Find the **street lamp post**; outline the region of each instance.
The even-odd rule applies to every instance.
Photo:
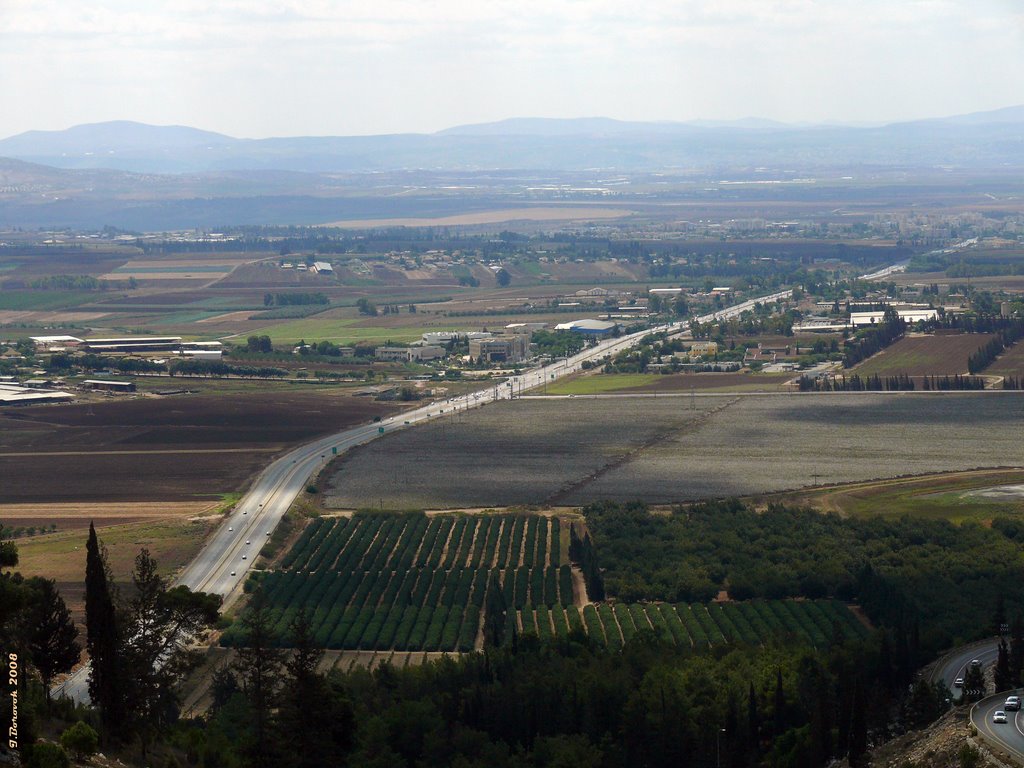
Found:
[[[716,764],[717,768],[721,768],[721,757],[720,746],[721,734],[725,732],[725,728],[719,728],[716,734]]]

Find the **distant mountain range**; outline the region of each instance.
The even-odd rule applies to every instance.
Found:
[[[793,125],[755,118],[732,121],[632,122],[599,117],[567,119],[515,118],[497,122],[453,127],[434,134],[243,139],[184,126],[155,126],[126,121],[81,125],[61,131],[31,131],[0,140],[0,156],[65,169],[109,169],[142,173],[200,173],[267,170],[319,173],[339,173],[420,169],[466,171],[489,169],[578,170],[596,168],[624,171],[649,171],[670,168],[707,168],[769,165],[806,168],[877,165],[993,167],[1024,166],[1024,105],[994,111],[876,126]]]

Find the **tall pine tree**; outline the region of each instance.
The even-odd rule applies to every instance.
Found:
[[[80,658],[81,648],[77,641],[78,631],[67,607],[57,590],[53,580],[36,577],[26,582],[32,596],[30,605],[25,613],[26,637],[32,662],[38,671],[43,683],[46,697],[49,697],[50,685],[55,675],[70,671]]]

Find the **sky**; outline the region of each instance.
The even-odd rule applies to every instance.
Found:
[[[497,0],[20,0],[0,0],[0,138],[32,129],[63,129],[77,124],[122,119],[158,124],[188,125],[240,137],[431,132],[456,125],[520,117],[604,116],[626,120],[734,119],[754,116],[790,122],[884,122],[967,113],[1024,103],[1024,0]]]

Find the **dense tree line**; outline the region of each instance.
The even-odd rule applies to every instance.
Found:
[[[979,373],[989,366],[1007,348],[1024,336],[1024,321],[1016,320],[997,332],[995,337],[969,356],[968,361],[968,369],[971,374]]]
[[[222,361],[193,359],[186,358],[174,362],[169,365],[168,370],[171,376],[181,375],[204,376],[237,376],[247,378],[284,378],[288,372],[284,369],[267,366],[256,367],[231,365]]]
[[[400,670],[385,665],[370,673],[360,670],[325,678],[314,673],[318,653],[307,646],[298,618],[292,632],[298,652],[287,668],[273,648],[254,646],[216,681],[213,714],[187,731],[188,743],[205,765],[323,765],[494,768],[524,768],[540,766],[671,768],[725,766],[824,766],[831,758],[847,756],[857,765],[871,740],[900,728],[929,721],[945,708],[942,691],[920,682],[905,696],[909,674],[885,633],[821,651],[774,647],[701,654],[660,643],[652,632],[641,632],[617,654],[593,646],[581,632],[548,644],[526,634],[505,647]]]
[[[843,376],[823,376],[817,377],[801,376],[799,380],[799,388],[801,392],[810,391],[821,392],[834,391],[838,392],[849,391],[913,391],[915,387],[914,379],[904,374],[882,378],[877,374],[862,377],[858,374],[854,374],[849,377]]]
[[[90,275],[52,275],[35,279],[28,284],[30,288],[38,290],[71,291],[104,291],[112,287],[121,287],[115,284],[112,285],[110,281],[102,280]]]
[[[863,361],[902,338],[906,330],[906,323],[900,319],[895,310],[890,308],[885,311],[882,322],[859,333],[856,339],[848,341],[845,346],[843,362],[843,368],[850,368]]]
[[[883,377],[877,374],[861,377],[858,373],[850,376],[825,376],[817,377],[801,376],[798,381],[800,391],[830,392],[863,391],[913,391],[917,388],[916,379],[905,374]],[[985,379],[975,376],[963,376],[958,374],[953,376],[919,376],[922,391],[947,391],[980,390],[985,389]]]
[[[842,518],[808,509],[774,506],[762,514],[734,500],[674,509],[671,515],[651,515],[644,504],[595,503],[583,509],[602,565],[608,595],[627,601],[658,599],[675,602],[708,600],[723,588],[734,598],[832,597],[860,602],[875,622],[906,633],[919,632],[919,646],[923,654],[986,634],[995,596],[991,585],[998,584],[1012,613],[1024,611],[1024,567],[1018,555],[1019,542],[1006,536],[1001,529],[907,517]]]
[[[585,337],[580,333],[572,331],[557,331],[539,330],[532,333],[531,342],[538,355],[549,355],[553,357],[564,357],[571,356],[581,351],[586,343]]]
[[[325,294],[317,292],[300,292],[282,293],[265,293],[263,302],[265,307],[279,306],[277,307],[290,306],[321,305],[326,305],[330,303],[329,299]]]

